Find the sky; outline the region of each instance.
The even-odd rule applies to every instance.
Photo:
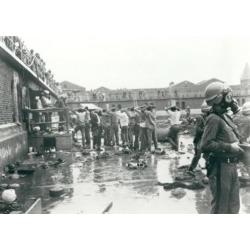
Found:
[[[186,80],[196,83],[200,81],[212,78],[218,78],[230,84],[239,84],[241,75],[246,62],[250,62],[250,37],[248,33],[248,9],[239,0],[235,6],[226,1],[198,1],[194,0],[184,1],[177,0],[173,3],[168,1],[108,1],[83,1],[83,4],[77,1],[72,0],[72,4],[67,6],[67,2],[63,1],[59,8],[51,3],[50,8],[46,8],[46,18],[33,25],[32,33],[28,30],[19,30],[18,35],[22,37],[27,45],[39,53],[45,61],[48,69],[52,70],[58,82],[66,80],[83,86],[90,90],[102,86],[110,88],[143,88],[166,87],[172,81],[176,83]],[[59,14],[56,18],[51,15],[54,6]],[[72,13],[72,5],[75,9]]]

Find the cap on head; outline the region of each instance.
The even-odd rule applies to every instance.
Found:
[[[45,90],[42,92],[46,95],[49,95],[51,93],[47,90]]]

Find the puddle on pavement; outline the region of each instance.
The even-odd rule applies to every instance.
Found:
[[[179,166],[189,164],[192,158],[191,154],[181,154],[179,159],[174,158],[168,159],[163,156],[153,155],[146,160],[148,167],[143,170],[130,170],[126,167],[126,163],[130,157],[128,155],[114,156],[112,158],[97,160],[84,165],[81,160],[85,158],[74,152],[72,153],[57,152],[57,154],[52,155],[45,160],[54,160],[60,158],[67,160],[61,168],[50,167],[47,169],[38,168],[32,176],[23,177],[18,180],[21,185],[17,192],[19,202],[23,202],[30,197],[42,197],[42,203],[43,213],[102,213],[107,206],[112,202],[114,203],[110,209],[109,213],[209,213],[211,195],[208,187],[203,190],[194,191],[192,190],[186,190],[186,194],[183,198],[179,199],[171,197],[171,191],[165,191],[162,186],[157,185],[158,182],[172,182],[175,169]],[[241,213],[250,213],[250,189],[245,188],[241,190]],[[56,184],[60,184],[65,188],[65,192],[63,196],[59,198],[51,198],[48,190]],[[186,136],[180,139],[186,144],[191,143],[193,138]],[[32,158],[28,161],[38,161],[42,158]],[[199,164],[205,164],[201,160]]]

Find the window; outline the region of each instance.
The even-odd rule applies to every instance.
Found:
[[[245,102],[245,98],[243,98],[242,101],[242,106]]]
[[[182,103],[182,109],[185,109],[186,107],[186,105],[184,101]]]
[[[123,98],[125,98],[127,97],[127,92],[123,92],[123,96],[122,94]]]
[[[11,88],[12,92],[13,108],[13,122],[18,122],[20,121],[19,106],[18,89],[19,81],[19,77],[18,73],[14,71],[13,75],[13,79]]]

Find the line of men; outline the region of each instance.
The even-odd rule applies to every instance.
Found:
[[[101,145],[101,137],[104,136],[104,146],[121,146],[130,148],[132,150],[138,151],[138,150],[151,152],[153,143],[155,149],[158,149],[157,135],[156,130],[156,112],[154,104],[152,103],[136,108],[134,107],[125,109],[120,106],[117,108],[113,105],[110,110],[106,110],[106,109],[94,111],[88,109],[88,107],[81,106],[77,111],[71,114],[72,122],[72,126],[74,126],[73,138],[76,142],[75,134],[80,131],[82,135],[82,146],[89,149],[91,145],[90,140],[90,130],[91,128],[93,139],[93,148],[100,151]],[[121,137],[121,143],[119,142]]]

